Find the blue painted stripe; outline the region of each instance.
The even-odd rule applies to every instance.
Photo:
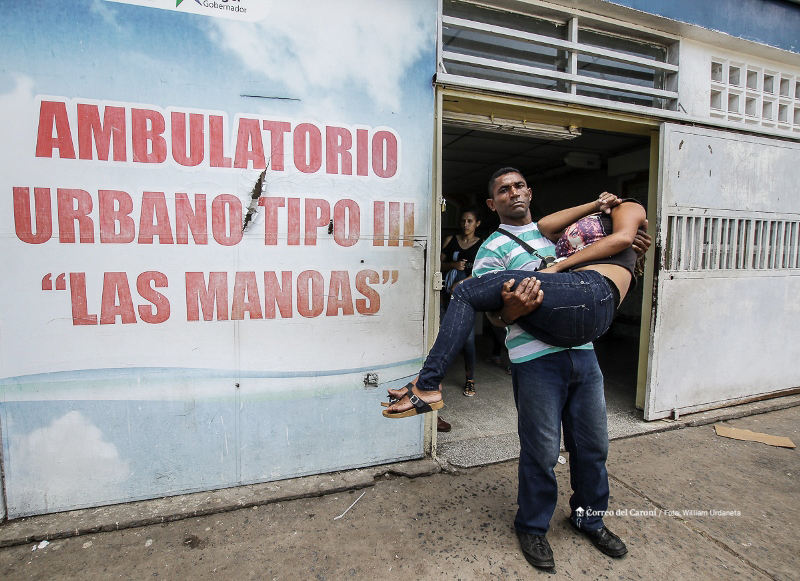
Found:
[[[31,383],[68,382],[95,380],[118,380],[124,378],[151,377],[210,378],[294,378],[334,376],[365,372],[413,364],[422,365],[422,358],[362,367],[314,371],[271,371],[265,370],[255,371],[227,369],[152,367],[90,369],[42,373],[11,377],[0,379],[0,385],[15,385]]]
[[[773,46],[796,53],[800,52],[800,8],[796,0],[719,0],[700,2],[696,0],[605,0],[605,1],[682,22],[686,22],[739,37]]]

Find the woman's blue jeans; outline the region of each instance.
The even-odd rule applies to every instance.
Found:
[[[541,289],[544,293],[543,302],[537,309],[515,321],[521,328],[539,340],[557,347],[575,347],[595,340],[609,328],[616,311],[615,297],[608,280],[598,272],[590,270],[562,273],[546,273],[508,270],[489,273],[480,277],[467,279],[455,287],[438,335],[421,371],[417,385],[422,390],[436,390],[457,353],[461,350],[474,326],[476,311],[497,311],[503,307],[502,288],[506,281],[514,279],[514,289],[523,278],[534,277],[541,281]]]
[[[464,359],[465,377],[467,381],[474,380],[474,371],[476,362],[475,335],[474,324],[465,342],[462,351]],[[440,326],[445,318],[447,307],[445,303],[443,302],[440,308]]]

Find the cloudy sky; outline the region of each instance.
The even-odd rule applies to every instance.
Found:
[[[253,23],[136,6],[102,0],[41,0],[34,3],[15,2],[4,5],[0,39],[6,65],[0,75],[0,94],[12,91],[17,82],[13,73],[28,75],[36,71],[33,92],[78,97],[229,110],[256,112],[267,107],[296,115],[338,111],[340,116],[377,114],[397,118],[428,91],[434,64],[435,0],[404,0],[396,2],[375,2],[367,0],[307,1],[275,0],[265,18]],[[281,102],[240,98],[243,93],[297,99]]]

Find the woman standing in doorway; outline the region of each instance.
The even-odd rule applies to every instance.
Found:
[[[446,238],[443,243],[441,257],[442,271],[445,276],[445,292],[441,292],[441,318],[443,319],[449,303],[453,286],[458,282],[471,276],[473,264],[483,240],[476,235],[476,229],[480,225],[479,212],[476,207],[469,207],[461,213],[459,225],[461,230],[460,234]],[[466,341],[462,351],[464,358],[466,379],[463,391],[464,395],[470,397],[475,396],[474,371],[476,358],[473,329]]]

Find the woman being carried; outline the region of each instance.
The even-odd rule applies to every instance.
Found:
[[[440,383],[452,360],[463,345],[473,326],[476,311],[494,312],[494,320],[506,326],[516,325],[535,338],[555,347],[576,347],[595,340],[607,330],[613,320],[617,308],[632,284],[637,254],[631,246],[639,228],[646,225],[645,209],[636,200],[621,200],[611,194],[603,193],[597,201],[554,213],[533,224],[529,209],[531,192],[520,173],[511,167],[496,172],[489,184],[490,197],[486,204],[501,217],[501,228],[486,241],[479,252],[474,269],[475,277],[464,281],[455,288],[438,336],[417,379],[400,390],[388,390],[391,400],[383,415],[392,418],[406,417],[442,408]],[[513,321],[503,312],[505,299],[512,296],[524,299],[536,297],[531,303],[533,310]],[[530,277],[544,256],[552,250],[551,242],[556,244],[558,262]],[[501,246],[506,247],[510,239],[515,241],[504,255],[495,251]],[[529,241],[540,250],[528,246]]]

